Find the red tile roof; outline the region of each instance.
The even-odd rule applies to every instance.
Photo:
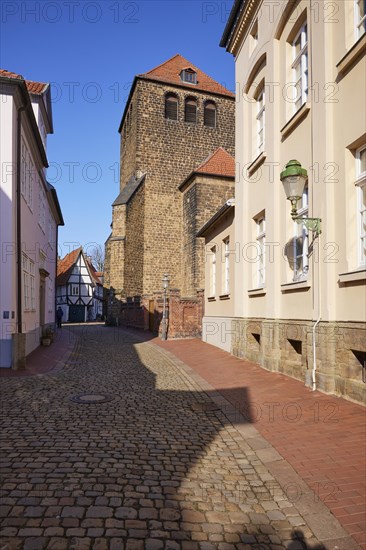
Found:
[[[99,278],[100,272],[97,272],[89,258],[86,259],[89,269],[90,273],[92,278],[96,284],[102,285],[102,283]]]
[[[79,247],[78,249],[74,250],[58,261],[57,268],[56,286],[62,286],[66,284],[72,272],[74,266],[83,248]]]
[[[146,78],[166,83],[169,83],[180,86],[189,87],[193,90],[197,90],[210,92],[225,95],[231,97],[235,97],[235,94],[230,91],[210,77],[186,59],[177,53],[176,55],[149,71],[143,74],[137,75],[140,78]],[[197,73],[197,84],[191,84],[182,81],[180,75],[181,71],[188,68],[190,68]]]
[[[79,256],[82,251],[82,247],[77,248],[79,249],[74,250],[58,261],[57,267],[57,271],[56,286],[61,286],[66,285],[68,281],[73,270],[75,264]],[[90,273],[91,277],[95,284],[102,285],[102,283],[99,277],[102,273],[96,271],[90,259],[84,255],[85,260]]]
[[[220,175],[230,177],[235,177],[235,160],[226,150],[220,147],[215,151],[200,165],[194,170],[194,173],[202,173],[216,175]]]
[[[26,80],[24,78],[23,76],[6,70],[0,69],[0,76],[4,76],[4,77],[17,79],[21,80],[25,80],[26,86],[29,93],[38,95],[42,94],[47,86],[47,84],[43,83]]]

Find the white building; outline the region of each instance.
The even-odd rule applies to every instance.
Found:
[[[0,200],[1,274],[0,297],[0,367],[24,368],[25,357],[39,345],[42,332],[47,326],[54,326],[55,316],[55,287],[58,226],[64,224],[55,188],[46,182],[45,171],[48,166],[46,153],[47,135],[53,133],[50,85],[25,80],[22,76],[0,69],[0,163],[1,169]]]
[[[93,321],[101,318],[103,311],[103,285],[101,279],[99,278],[102,274],[96,271],[91,261],[84,253],[81,247],[66,255],[63,259],[58,262],[56,286],[57,296],[57,307],[61,307],[63,311],[63,321],[74,322],[80,322]]]

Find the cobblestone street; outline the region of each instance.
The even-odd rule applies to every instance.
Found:
[[[274,477],[230,420],[230,408],[218,405],[217,395],[206,391],[162,350],[148,342],[141,342],[131,333],[98,325],[74,328],[78,341],[76,348],[63,369],[49,374],[2,379],[1,526],[1,549],[41,549],[146,550],[170,549],[195,550],[305,549],[350,550],[359,548],[325,506],[307,493],[307,499],[294,502],[289,491],[283,491],[284,479]],[[308,513],[317,514],[324,527],[324,536],[315,536],[306,519]],[[240,420],[250,425],[252,420],[248,417]],[[291,482],[296,489],[294,477]]]

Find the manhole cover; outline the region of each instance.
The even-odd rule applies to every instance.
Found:
[[[70,397],[70,400],[77,403],[84,403],[88,404],[97,403],[101,403],[108,402],[113,400],[113,397],[109,395],[100,394],[87,393],[74,396]]]
[[[205,412],[210,411],[215,411],[220,410],[219,406],[217,405],[213,402],[207,402],[203,403],[195,403],[191,405],[191,407],[194,412],[198,412],[203,411]]]

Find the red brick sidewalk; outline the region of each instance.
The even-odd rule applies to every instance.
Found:
[[[197,339],[168,341],[164,342],[156,337],[152,342],[171,352],[215,388],[245,416],[251,419],[259,433],[269,442],[296,471],[362,548],[366,550],[365,525],[365,491],[366,483],[365,456],[365,408],[342,399],[311,391],[300,382],[280,374],[268,372],[256,364],[238,359],[215,347],[204,343]]]
[[[55,339],[51,346],[46,347],[40,346],[33,351],[26,359],[26,368],[23,370],[15,371],[12,369],[0,369],[0,378],[11,377],[19,377],[30,376],[38,374],[43,374],[62,367],[64,363],[72,352],[76,343],[75,335],[65,327],[57,330],[55,334]]]

